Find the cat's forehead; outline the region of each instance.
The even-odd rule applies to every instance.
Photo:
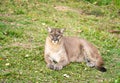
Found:
[[[60,29],[56,28],[52,28],[51,33],[60,33]]]

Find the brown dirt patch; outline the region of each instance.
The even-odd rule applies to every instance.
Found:
[[[10,45],[11,48],[11,46],[14,47],[20,47],[25,49],[29,49],[39,47],[44,46],[40,43],[26,43],[16,42]]]
[[[70,10],[70,8],[66,6],[54,6],[55,9],[59,11],[66,11]]]
[[[75,9],[65,6],[54,6],[55,9],[59,11],[70,11],[82,14],[83,12],[84,11]]]
[[[29,43],[25,44],[27,43],[25,43],[16,42],[10,45],[13,47],[18,47],[27,48],[27,49],[32,47],[33,46]]]
[[[20,47],[25,49],[29,49],[38,47],[42,46],[41,43],[33,43],[35,44],[29,43],[24,43],[16,42],[12,44],[11,43],[10,47]]]

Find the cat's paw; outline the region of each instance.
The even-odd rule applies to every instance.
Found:
[[[64,67],[63,66],[55,64],[57,65],[54,66],[54,70],[60,70]]]
[[[54,65],[52,64],[47,64],[47,66],[49,69],[53,69],[54,71]]]

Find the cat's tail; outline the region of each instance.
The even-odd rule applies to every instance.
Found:
[[[106,72],[107,70],[103,65],[105,64],[103,63],[102,59],[100,60],[98,59],[96,62],[95,68],[100,71],[102,72]]]
[[[94,67],[98,70],[102,72],[106,72],[107,70],[104,66],[103,68],[104,62],[105,61],[103,61],[101,56],[97,48],[93,45],[85,40],[81,40],[81,41],[83,44],[84,56],[88,66],[90,67]]]
[[[108,70],[104,67],[97,67],[98,70],[102,72],[106,72]]]

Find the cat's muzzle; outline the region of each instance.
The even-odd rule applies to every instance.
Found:
[[[53,43],[56,44],[59,42],[59,39],[54,37],[52,40]]]

